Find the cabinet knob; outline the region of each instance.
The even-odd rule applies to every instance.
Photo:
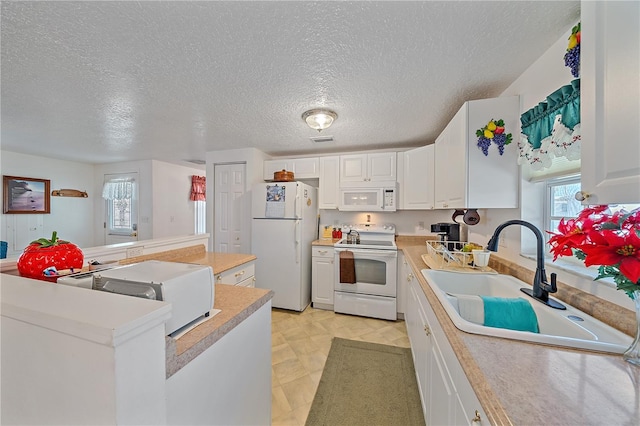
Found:
[[[221,277],[222,279],[221,275],[218,275],[216,278],[217,281],[221,281]]]
[[[446,204],[443,204],[443,206],[444,208],[448,208],[448,204],[444,203]]]
[[[430,327],[428,325],[424,325],[424,330],[426,335],[429,336],[430,336],[431,332]]]
[[[482,421],[481,418],[480,414],[478,410],[475,410],[475,416],[470,420],[474,423],[478,423]]]
[[[410,282],[411,282],[414,277],[413,274],[409,273],[407,277],[407,281]]]
[[[575,199],[582,202],[583,201],[587,200],[592,195],[584,191],[577,191],[575,195]]]

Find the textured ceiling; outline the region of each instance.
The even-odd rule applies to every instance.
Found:
[[[413,146],[433,142],[464,101],[497,96],[579,19],[579,1],[403,2],[14,2],[1,1],[1,147],[5,150],[94,163],[147,159],[170,160],[203,159],[206,151],[255,147],[275,156]],[[334,125],[320,135],[332,135],[336,141],[317,145],[309,140],[319,132],[308,128],[300,117],[305,110],[323,106],[335,110],[339,116]]]

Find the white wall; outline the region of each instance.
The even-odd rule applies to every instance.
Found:
[[[96,193],[101,194],[95,200],[95,215],[93,224],[94,228],[96,243],[92,246],[98,246],[106,244],[104,224],[106,220],[106,214],[105,201],[101,197],[105,174],[130,173],[138,173],[138,188],[139,202],[137,224],[138,222],[138,240],[147,240],[153,238],[153,191],[152,160],[146,160],[144,161],[137,161],[96,165],[94,175]]]
[[[30,242],[38,238],[49,237],[54,230],[58,232],[59,237],[72,242],[83,248],[105,245],[104,224],[105,218],[105,205],[101,195],[105,174],[138,172],[139,189],[138,238],[144,240],[194,234],[194,204],[189,198],[192,175],[205,175],[205,170],[150,160],[99,165],[54,159],[0,150],[2,175],[47,179],[51,180],[51,189],[76,189],[88,192],[88,198],[66,197],[51,197],[51,214],[1,214],[0,219],[0,239],[9,243],[7,257],[17,257]]]
[[[189,199],[191,190],[191,179],[193,175],[204,176],[206,171],[153,160],[152,165],[153,199],[152,207],[153,221],[153,237],[157,238],[193,234],[195,229],[195,203]]]
[[[50,214],[1,214],[0,239],[9,243],[8,252],[8,257],[18,256],[32,240],[44,237],[50,237],[53,231],[57,231],[60,238],[70,241],[82,247],[88,247],[96,245],[94,239],[94,229],[92,220],[94,215],[94,200],[101,195],[95,190],[93,169],[93,165],[89,164],[62,160],[58,160],[6,151],[0,151],[1,159],[0,163],[3,175],[37,178],[50,180],[51,190],[60,189],[76,189],[88,192],[88,198],[68,197],[51,197],[50,208]]]
[[[517,79],[503,92],[501,96],[507,96],[520,95],[521,107],[521,114],[539,103],[546,100],[546,97],[562,86],[570,83],[573,79],[569,68],[564,65],[564,57],[571,28]],[[494,209],[488,210],[484,221],[470,229],[470,238],[474,241],[488,241],[496,227],[507,220],[524,218],[529,219],[539,218],[543,208],[542,204],[527,202],[532,199],[531,184],[521,180],[520,203],[521,208],[511,209]],[[505,237],[505,246],[499,248],[499,255],[513,261],[520,262],[524,259],[520,256],[521,248],[521,227],[510,227],[503,230]],[[531,232],[525,228],[524,232]],[[517,139],[512,143],[517,144]],[[524,207],[528,211],[523,211]]]
[[[153,160],[147,160],[99,165],[95,165],[95,174],[96,190],[101,194],[105,174],[138,172],[139,195],[138,222],[138,240],[143,240],[193,234],[195,229],[194,214],[194,203],[189,198],[192,175],[204,175],[204,170]],[[100,197],[96,199],[94,227],[96,236],[96,246],[106,244],[104,232],[105,210],[104,200]]]
[[[569,68],[564,65],[564,55],[572,28],[568,28],[565,34],[504,91],[501,96],[521,95],[521,114],[535,106],[560,87],[569,84],[574,79]],[[535,224],[544,232],[542,222],[543,208],[541,183],[533,183],[520,179],[520,209],[494,209],[488,210],[484,221],[470,229],[469,240],[482,243],[488,241],[494,230],[500,224],[511,219],[523,219]],[[634,309],[632,301],[622,292],[616,290],[613,284],[592,281],[597,272],[583,270],[575,273],[554,264],[546,263],[547,274],[554,272],[558,274],[558,280],[629,309]],[[522,227],[512,226],[504,230],[504,246],[499,247],[498,255],[533,270],[537,267],[535,261],[521,256],[521,252],[534,253],[535,239],[532,232]]]
[[[325,225],[333,227],[336,225],[349,224],[357,224],[366,223],[368,213],[370,216],[371,223],[380,224],[385,224],[390,223],[396,225],[396,235],[436,235],[430,233],[430,225],[435,223],[444,222],[452,222],[451,218],[453,211],[447,210],[404,210],[388,213],[341,212],[337,210],[320,210],[320,217],[321,230]],[[419,229],[421,221],[424,229]]]

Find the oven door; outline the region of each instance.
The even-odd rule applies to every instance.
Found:
[[[334,282],[336,291],[351,293],[396,297],[397,257],[397,250],[357,249],[335,248],[335,275]],[[353,252],[354,258],[356,283],[340,283],[340,253],[343,251],[349,251]]]

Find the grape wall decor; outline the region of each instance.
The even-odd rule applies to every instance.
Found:
[[[488,151],[492,141],[494,143],[498,146],[499,155],[503,155],[504,151],[504,147],[512,142],[512,133],[505,133],[504,120],[501,119],[497,120],[491,119],[486,126],[476,131],[476,135],[478,139],[477,145],[482,151],[485,156],[488,156]]]
[[[569,67],[574,78],[578,78],[580,75],[580,52],[581,30],[581,23],[579,23],[572,28],[572,32],[570,36],[568,46],[564,58],[565,66]]]

